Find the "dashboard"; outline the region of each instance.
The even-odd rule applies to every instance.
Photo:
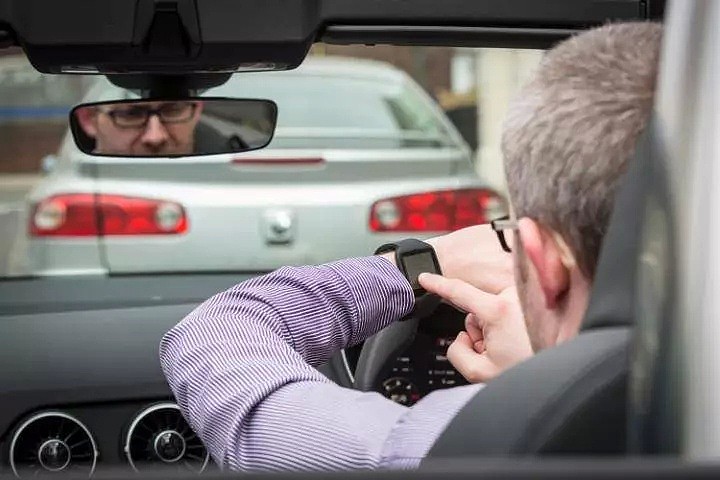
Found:
[[[2,473],[27,478],[50,472],[70,472],[85,476],[124,469],[129,472],[160,468],[175,472],[207,473],[215,468],[204,447],[181,416],[161,371],[158,356],[160,338],[199,303],[214,294],[257,274],[194,274],[127,277],[94,277],[26,279],[3,282],[0,304],[0,369],[0,462]],[[442,332],[421,329],[413,345],[388,364],[382,382],[375,389],[399,403],[410,405],[430,391],[455,384],[461,380],[443,356],[450,337]],[[347,358],[339,354],[318,370],[343,387],[352,387],[352,372],[347,369]]]
[[[60,471],[88,475],[123,465],[130,471],[141,471],[151,466],[166,465],[197,472],[204,471],[210,463],[204,447],[190,430],[176,406],[160,369],[157,353],[160,337],[175,323],[194,308],[194,304],[182,304],[99,309],[93,308],[31,314],[21,313],[0,316],[0,395],[3,399],[3,408],[0,412],[0,424],[3,464],[7,470],[24,479],[43,473]]]

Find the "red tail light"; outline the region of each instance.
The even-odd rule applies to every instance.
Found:
[[[451,231],[470,226],[485,223],[506,212],[505,201],[495,192],[488,189],[465,189],[463,190],[435,191],[385,199],[375,202],[371,208],[370,229],[376,232],[416,232],[421,231],[436,232]]]
[[[168,235],[187,232],[188,224],[184,209],[179,204],[166,201],[105,194],[62,194],[45,199],[34,207],[30,222],[30,234],[37,237],[50,236],[84,237],[91,236]]]

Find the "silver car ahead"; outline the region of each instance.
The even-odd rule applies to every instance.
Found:
[[[57,167],[28,195],[23,241],[17,243],[15,269],[38,275],[168,272],[268,271],[283,265],[314,264],[349,256],[370,254],[382,242],[408,236],[423,238],[483,221],[505,210],[504,200],[477,178],[466,143],[436,103],[405,73],[385,63],[335,57],[311,57],[295,71],[239,74],[206,95],[271,99],[279,105],[278,129],[267,149],[248,153],[178,158],[101,158],[81,154],[67,134],[58,153]],[[113,88],[103,77],[90,89],[85,102],[111,99]]]

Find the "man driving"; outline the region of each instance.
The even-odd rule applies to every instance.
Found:
[[[195,101],[175,101],[145,102],[133,101],[102,105],[93,105],[79,108],[74,112],[78,122],[87,136],[95,141],[93,153],[104,155],[143,156],[188,155],[195,151],[195,128],[202,113],[203,103]]]
[[[188,155],[195,152],[195,130],[203,110],[203,103],[198,101],[161,101],[147,102],[133,101],[80,107],[75,110],[75,116],[85,135],[95,143],[91,153],[99,154],[127,156],[147,156]]]
[[[502,145],[513,216],[488,226],[471,227],[428,241],[444,275],[421,274],[419,285],[467,312],[466,328],[451,345],[448,355],[454,366],[471,381],[488,381],[539,350],[552,347],[577,335],[588,303],[601,243],[609,221],[615,190],[650,115],[654,95],[662,27],[651,22],[608,25],[570,38],[547,53],[536,73],[511,106],[503,131]],[[402,252],[417,248],[418,241],[397,242],[380,255],[342,260],[318,266],[288,267],[241,283],[203,303],[163,337],[160,349],[161,365],[184,415],[218,464],[232,470],[321,470],[417,467],[454,415],[475,395],[483,395],[481,383],[435,391],[408,409],[377,394],[346,389],[335,384],[314,369],[341,349],[359,343],[418,308],[412,279],[398,268]]]

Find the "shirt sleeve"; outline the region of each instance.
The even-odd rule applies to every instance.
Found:
[[[232,470],[330,470],[386,467],[407,468],[415,467],[456,412],[475,394],[479,386],[459,387],[432,393],[411,408],[400,406],[376,393],[357,391],[336,386],[314,368],[340,349],[358,343],[410,312],[414,298],[409,284],[396,267],[382,257],[366,257],[307,267],[288,267],[242,283],[206,301],[163,337],[160,348],[161,365],[182,411],[217,463]]]

